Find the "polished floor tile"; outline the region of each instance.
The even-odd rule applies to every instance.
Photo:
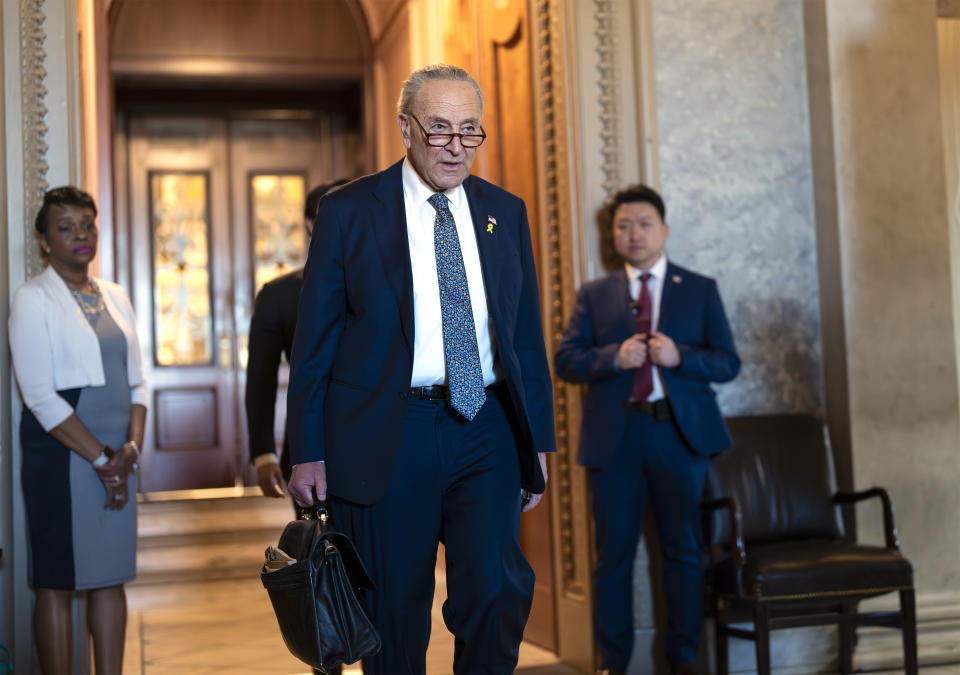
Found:
[[[236,673],[254,673],[260,675],[309,675],[309,668],[290,655],[282,641],[269,599],[258,578],[258,565],[262,557],[264,533],[280,529],[291,515],[286,501],[257,499],[228,502],[194,501],[141,505],[141,570],[137,583],[127,586],[128,612],[124,666],[124,675],[194,675]],[[427,675],[446,675],[452,672],[453,640],[442,621],[440,609],[445,594],[443,552],[441,547],[432,617],[431,638],[427,655]],[[522,643],[517,675],[577,675],[575,670],[558,662],[554,654],[529,643]],[[225,554],[222,546],[203,548],[211,532],[219,532],[225,519],[246,523],[250,532],[231,533],[231,544],[244,550]],[[960,664],[922,668],[921,675],[960,675]],[[206,580],[186,563],[193,560],[218,580]],[[346,675],[360,675],[359,666],[345,668]],[[875,675],[892,675],[903,671],[887,671]],[[194,580],[168,582],[185,577]],[[177,563],[168,569],[170,561]]]
[[[217,581],[134,585],[127,589],[129,607],[124,668],[125,675],[198,675],[238,673],[255,673],[259,675],[310,675],[310,669],[290,655],[283,643],[266,593],[255,575],[251,579]],[[453,638],[445,628],[440,613],[440,606],[445,593],[442,574],[438,574],[438,587],[434,602],[431,638],[427,656],[427,675],[447,675],[452,672]],[[522,643],[517,675],[575,675],[578,671],[558,662],[554,654],[529,643]],[[922,667],[920,675],[960,675],[960,664]],[[359,675],[361,671],[358,665],[344,669],[345,675]],[[899,675],[903,670],[891,670],[873,675]]]
[[[125,675],[198,675],[230,673],[255,673],[265,675],[288,675],[311,672],[289,653],[282,642],[268,597],[255,575],[249,579],[239,580],[133,585],[127,590],[129,607],[124,668]],[[427,657],[427,675],[445,675],[452,672],[453,639],[443,624],[439,609],[445,593],[442,576],[438,574],[438,589],[434,605],[432,631]],[[557,662],[556,655],[525,642],[521,647],[518,670],[538,675],[573,674],[578,672]],[[361,672],[359,666],[344,671],[350,675]]]

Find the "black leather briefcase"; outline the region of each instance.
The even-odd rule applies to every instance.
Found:
[[[348,536],[334,530],[325,503],[315,503],[314,508],[305,511],[303,518],[289,523],[282,533],[278,548],[297,561],[272,571],[266,562],[261,570],[261,580],[270,597],[284,641],[292,654],[311,667],[329,672],[338,664],[350,664],[379,651],[381,642],[378,633],[358,600],[355,590],[361,588],[376,588]],[[267,557],[269,562],[273,549],[268,548]]]

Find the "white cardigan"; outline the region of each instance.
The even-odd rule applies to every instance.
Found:
[[[64,281],[51,266],[44,271],[21,285],[15,293],[9,319],[9,339],[15,375],[24,403],[47,431],[63,422],[74,409],[58,394],[57,390],[106,385],[99,342],[95,333]],[[102,294],[106,310],[124,334],[127,345],[127,370],[132,402],[146,406],[148,396],[144,378],[132,304],[122,287],[112,282],[96,279]]]

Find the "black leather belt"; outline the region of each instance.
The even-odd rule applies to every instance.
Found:
[[[641,414],[652,415],[656,421],[665,421],[670,419],[670,406],[668,400],[665,398],[654,401],[640,400],[630,399],[624,402],[624,407],[629,411]]]
[[[408,394],[409,398],[436,401],[449,401],[450,398],[448,385],[429,385],[423,386],[411,387]],[[490,393],[500,386],[500,382],[497,382],[485,388],[488,393]]]
[[[425,386],[411,387],[409,391],[409,397],[417,399],[439,401],[444,401],[449,400],[449,388],[445,385],[431,385]]]

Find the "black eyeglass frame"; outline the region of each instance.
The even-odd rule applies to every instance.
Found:
[[[420,128],[427,141],[427,144],[431,147],[440,147],[444,148],[451,143],[454,137],[459,137],[462,147],[467,148],[475,148],[481,146],[487,135],[480,124],[480,134],[446,133],[432,133],[428,132],[414,115],[406,112],[406,115],[414,120]],[[479,138],[479,142],[475,145],[467,145],[462,142],[464,138],[474,139]],[[447,142],[440,144],[434,143],[431,138],[447,137]]]

